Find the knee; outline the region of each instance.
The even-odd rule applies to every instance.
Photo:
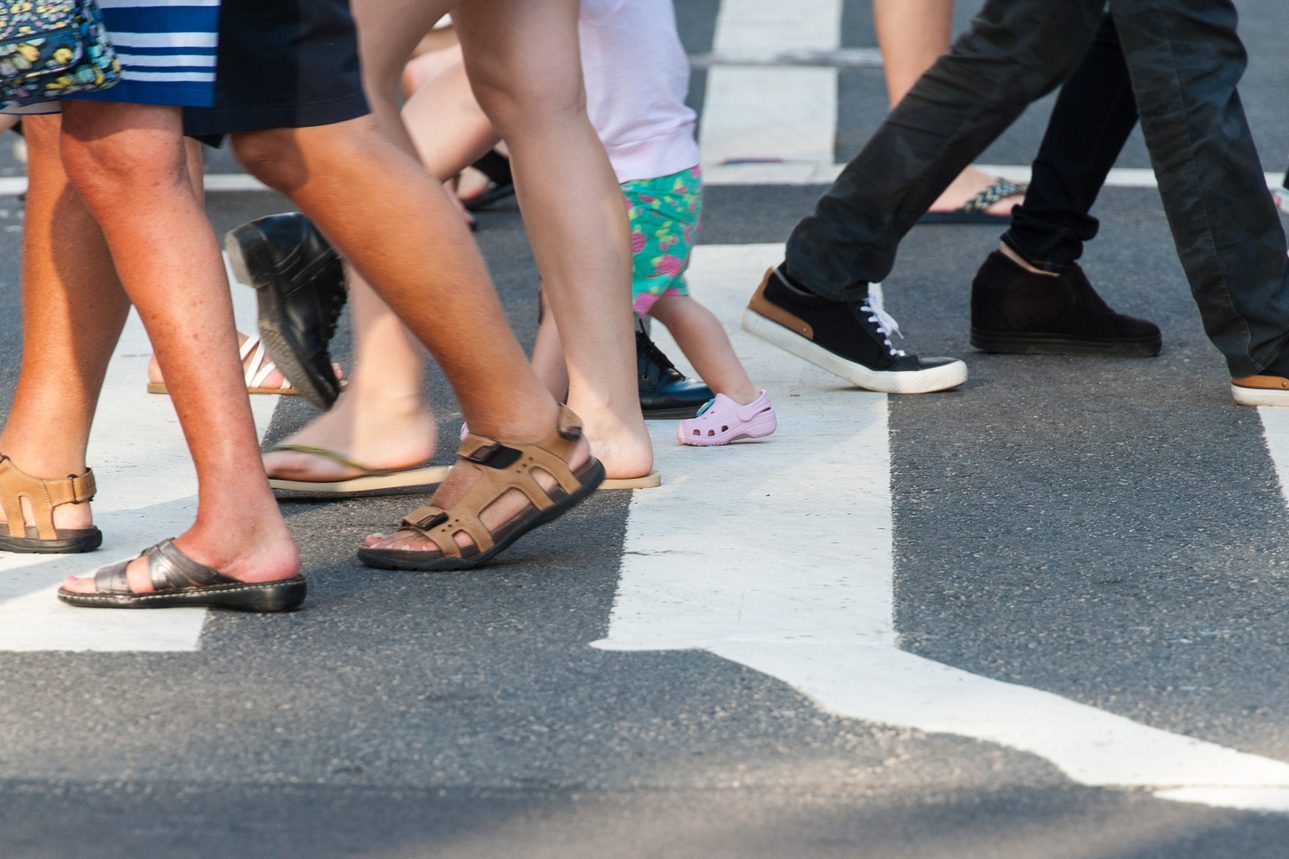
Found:
[[[121,134],[90,138],[63,135],[61,139],[62,162],[68,177],[92,211],[101,212],[115,207],[137,195],[155,196],[158,190],[166,187],[189,188],[182,139],[178,137],[141,134]]]
[[[558,126],[586,117],[586,98],[579,79],[557,82],[529,80],[521,81],[486,73],[478,73],[471,68],[471,83],[477,100],[498,133],[505,139],[509,139],[520,126],[530,128],[536,123],[546,123]]]
[[[270,130],[238,133],[232,136],[232,148],[238,160],[252,175],[271,188],[280,192],[288,192],[304,183],[307,172],[296,133],[293,129],[272,129]]]

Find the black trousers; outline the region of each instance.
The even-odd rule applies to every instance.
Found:
[[[1283,230],[1269,195],[1236,88],[1248,59],[1236,33],[1237,13],[1230,0],[1111,0],[1110,6],[1175,244],[1209,337],[1225,357],[1232,376],[1255,374],[1274,361],[1289,340],[1289,267]],[[816,294],[841,301],[857,300],[891,271],[899,241],[944,188],[1033,101],[1067,79],[1092,46],[1103,20],[1105,0],[989,0],[969,31],[919,80],[789,239],[786,262],[789,275]]]
[[[1022,204],[1013,209],[1011,226],[1001,239],[1035,267],[1059,274],[1080,259],[1086,242],[1096,237],[1100,222],[1089,213],[1106,179],[1139,117],[1129,75],[1112,16],[1105,16],[1089,50],[1060,91],[1033,167],[1031,181]]]

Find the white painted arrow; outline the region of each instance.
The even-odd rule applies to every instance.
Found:
[[[1158,798],[1244,809],[1289,812],[1289,764],[1155,728],[1040,690],[989,679],[899,650],[893,618],[891,477],[886,397],[842,388],[839,381],[737,330],[743,306],[765,268],[782,260],[782,246],[699,246],[689,273],[695,296],[721,317],[756,384],[769,389],[779,415],[779,433],[764,443],[705,449],[677,446],[672,423],[655,425],[656,461],[666,480],[662,488],[633,494],[618,593],[607,637],[595,646],[612,650],[702,649],[778,678],[837,715],[990,741],[1047,759],[1075,782],[1096,787],[1150,789]],[[669,355],[677,351],[658,325],[655,333]]]

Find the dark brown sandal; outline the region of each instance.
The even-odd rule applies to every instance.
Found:
[[[458,457],[474,465],[478,478],[449,510],[427,503],[402,520],[398,533],[410,532],[434,543],[436,551],[360,548],[357,556],[364,565],[384,569],[423,571],[445,571],[469,569],[486,563],[528,531],[557,518],[591,494],[604,479],[604,466],[593,456],[574,473],[568,465],[583,434],[578,419],[567,407],[562,407],[558,427],[548,438],[536,444],[509,444],[469,433],[458,450]],[[492,531],[478,519],[482,512],[512,489],[520,491],[528,498],[531,506]],[[544,472],[557,482],[548,492],[535,480],[534,471]],[[459,532],[469,536],[474,545],[461,548],[454,538]]]
[[[170,539],[144,550],[141,556],[147,558],[149,574],[154,591],[150,593],[135,593],[130,588],[126,572],[131,559],[100,569],[95,575],[96,593],[76,593],[60,587],[58,594],[60,600],[73,606],[99,608],[143,608],[206,607],[259,612],[287,611],[298,607],[306,596],[307,586],[303,576],[268,582],[245,582],[231,578],[186,556]]]
[[[93,499],[96,489],[93,473],[89,468],[83,474],[54,479],[36,478],[20,470],[7,455],[0,454],[0,507],[7,521],[7,533],[0,527],[0,551],[20,553],[80,553],[92,551],[101,545],[103,533],[96,527],[81,529],[56,529],[53,520],[53,509],[64,504],[89,502]],[[28,503],[35,525],[27,526],[23,504],[24,499]]]

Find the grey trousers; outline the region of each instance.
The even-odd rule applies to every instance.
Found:
[[[1284,232],[1270,197],[1237,90],[1247,57],[1236,32],[1237,14],[1230,0],[1111,0],[1110,4],[1132,80],[1142,126],[1176,248],[1210,339],[1225,357],[1232,376],[1256,374],[1276,359],[1289,341],[1289,273]],[[884,279],[892,268],[899,241],[946,186],[1035,100],[1055,88],[1070,74],[1091,43],[1105,9],[1104,0],[989,0],[969,31],[915,85],[788,240],[786,264],[792,278],[820,296],[846,302],[864,297],[869,283]]]

